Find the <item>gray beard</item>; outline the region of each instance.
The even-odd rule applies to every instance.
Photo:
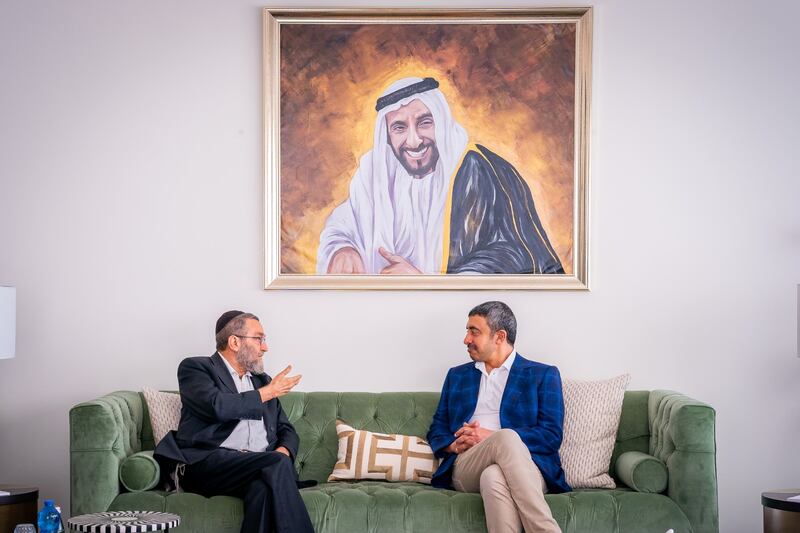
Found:
[[[237,362],[246,372],[250,372],[252,374],[264,374],[263,357],[258,357],[256,351],[248,348],[244,348],[238,352],[237,351],[236,358]]]

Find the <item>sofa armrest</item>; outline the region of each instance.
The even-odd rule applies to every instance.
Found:
[[[651,493],[661,493],[667,488],[668,480],[668,471],[666,465],[657,458],[645,453],[634,451],[629,451],[621,454],[615,464],[615,470],[618,478],[630,488],[638,492]]]
[[[684,512],[691,523],[695,533],[719,533],[718,512],[716,457],[715,424],[715,410],[710,406],[673,391],[656,390],[651,392],[648,406],[650,430],[650,454],[664,462],[669,472],[667,494]]]
[[[119,391],[75,406],[69,412],[70,436],[70,511],[72,516],[89,513],[106,511],[113,500],[120,493],[119,464],[122,459],[141,450],[141,438],[143,407],[139,392]]]

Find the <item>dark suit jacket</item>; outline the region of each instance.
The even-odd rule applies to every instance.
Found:
[[[509,373],[499,412],[501,427],[515,430],[529,449],[532,458],[544,477],[550,492],[563,492],[572,490],[566,481],[558,452],[562,441],[563,429],[563,395],[560,374],[556,367],[530,361],[518,354]],[[427,439],[434,453],[443,460],[432,479],[432,486],[445,488],[451,485],[453,465],[457,456],[443,450],[455,440],[454,433],[473,416],[477,404],[481,374],[472,361],[450,369],[445,380],[438,407],[434,415]]]
[[[288,449],[294,462],[299,444],[299,438],[284,412],[278,399],[262,402],[258,390],[239,393],[226,365],[218,352],[209,357],[191,357],[183,360],[178,369],[178,380],[182,404],[181,417],[178,430],[170,432],[157,446],[155,452],[160,461],[164,459],[186,464],[193,464],[204,459],[224,442],[241,419],[262,419],[266,428],[268,443],[267,451],[272,451],[281,445]],[[256,390],[272,380],[267,374],[255,375],[251,379]]]

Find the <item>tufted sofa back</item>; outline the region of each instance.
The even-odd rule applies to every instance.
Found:
[[[439,400],[439,392],[392,392],[388,393],[328,392],[292,392],[281,398],[282,405],[300,438],[300,445],[296,465],[300,479],[312,479],[325,483],[335,464],[338,445],[335,428],[337,417],[355,428],[384,433],[411,435],[425,437]],[[648,420],[648,407],[649,391],[626,391],[622,414],[611,464],[615,463],[617,455],[626,451],[640,451],[649,454],[650,432]],[[144,408],[141,424],[141,449],[153,449],[153,440],[146,405],[142,397],[141,404]],[[136,435],[132,440],[139,440]]]

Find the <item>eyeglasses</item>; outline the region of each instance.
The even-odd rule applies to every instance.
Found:
[[[265,344],[267,339],[265,336],[246,336],[238,335],[234,334],[235,337],[246,339],[244,338],[254,339],[258,339],[261,344]]]

